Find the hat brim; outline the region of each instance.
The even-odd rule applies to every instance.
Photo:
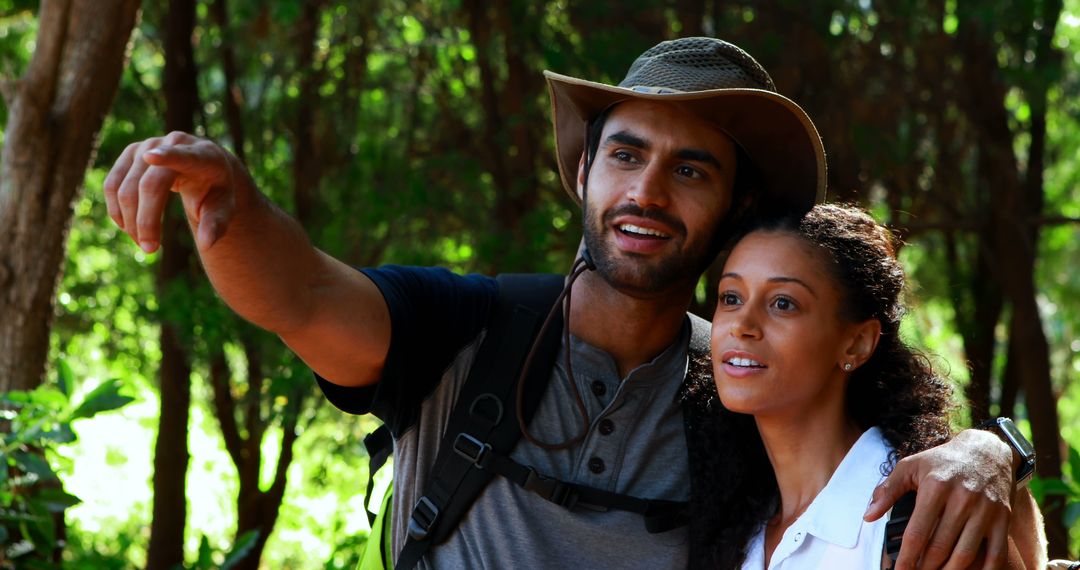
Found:
[[[564,188],[576,203],[580,203],[577,187],[578,166],[583,152],[588,121],[615,103],[633,99],[677,102],[714,123],[741,146],[760,171],[764,188],[757,202],[770,210],[807,212],[815,203],[824,202],[826,191],[826,162],[823,144],[815,126],[805,112],[793,101],[772,91],[747,88],[736,88],[680,93],[648,93],[589,81],[544,71],[551,97],[558,165]]]

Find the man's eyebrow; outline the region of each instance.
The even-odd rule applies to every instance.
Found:
[[[677,158],[684,160],[707,163],[722,171],[726,169],[714,155],[706,150],[700,149],[687,148],[679,150],[676,154]]]
[[[818,296],[812,287],[811,287],[805,282],[795,277],[783,276],[778,276],[767,279],[768,282],[773,283],[794,283],[799,285],[806,289],[811,295],[817,298]],[[726,272],[720,276],[720,281],[726,278],[743,279],[740,274],[733,272]]]
[[[682,160],[686,160],[705,163],[709,164],[720,170],[726,170],[723,164],[710,152],[704,149],[692,148],[684,148],[676,152],[676,157]],[[622,130],[611,134],[605,140],[605,144],[621,144],[644,150],[648,150],[651,147],[647,140],[637,135],[626,130]]]
[[[615,143],[622,144],[645,150],[649,148],[648,142],[643,138],[628,131],[624,130],[613,133],[606,138],[605,142],[606,144]]]

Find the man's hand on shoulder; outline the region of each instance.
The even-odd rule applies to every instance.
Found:
[[[967,568],[978,559],[982,545],[986,544],[984,568],[1000,568],[1008,555],[1008,540],[1011,499],[1014,488],[1014,454],[1011,448],[990,432],[969,429],[962,432],[949,442],[898,461],[894,470],[876,490],[865,517],[868,522],[882,517],[904,493],[910,490],[917,490],[916,504],[904,534],[896,569],[903,570],[918,567],[956,569]]]

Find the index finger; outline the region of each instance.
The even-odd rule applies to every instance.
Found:
[[[103,183],[103,191],[109,216],[120,228],[124,228],[123,219],[117,197],[117,193],[121,184],[125,178],[133,163],[138,143],[132,143],[127,146],[118,158],[110,170]]]
[[[871,522],[880,518],[905,494],[909,491],[917,490],[909,471],[909,464],[901,460],[894,468],[892,472],[874,489],[873,498],[864,515],[864,521]]]

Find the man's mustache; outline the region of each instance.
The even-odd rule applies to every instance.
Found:
[[[605,224],[609,224],[616,218],[620,216],[635,216],[661,222],[679,234],[685,236],[686,234],[686,227],[681,221],[670,214],[660,210],[654,209],[644,209],[634,203],[627,203],[615,207],[606,211],[603,217]]]

